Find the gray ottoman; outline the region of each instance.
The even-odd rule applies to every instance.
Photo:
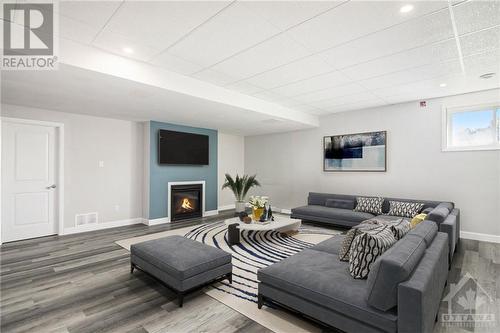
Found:
[[[216,280],[228,279],[232,284],[232,273],[231,254],[211,246],[180,236],[170,236],[163,238],[139,243],[131,246],[131,274],[135,267],[148,273],[176,291],[179,302],[179,306],[182,307],[184,295],[190,291]]]

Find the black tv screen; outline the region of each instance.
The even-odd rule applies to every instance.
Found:
[[[207,135],[203,135],[165,130],[158,130],[158,156],[159,164],[198,165],[209,165],[209,138]]]

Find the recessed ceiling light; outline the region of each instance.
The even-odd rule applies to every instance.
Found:
[[[129,47],[125,47],[121,50],[123,50],[123,52],[129,54],[131,54],[135,51],[131,48]]]
[[[406,4],[408,5],[405,5],[400,8],[400,12],[403,13],[407,13],[413,10],[414,8],[414,6],[410,4]]]
[[[495,77],[495,73],[491,72],[492,73],[487,73],[480,75],[480,78],[484,79],[488,79],[493,77],[494,75]]]
[[[442,87],[446,87],[448,85],[446,83],[442,83],[438,86]]]

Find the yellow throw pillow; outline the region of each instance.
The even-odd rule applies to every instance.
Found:
[[[422,213],[413,217],[413,219],[411,221],[411,226],[412,230],[414,228],[420,223],[426,219],[427,214]]]

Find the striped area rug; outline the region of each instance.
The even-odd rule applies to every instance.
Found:
[[[301,227],[298,234],[291,236],[287,236],[274,231],[259,232],[241,231],[241,244],[232,246],[228,244],[227,233],[227,227],[224,222],[216,222],[138,237],[116,242],[123,247],[129,250],[131,244],[172,235],[182,235],[186,237],[221,249],[232,254],[233,274],[233,283],[231,284],[225,281],[211,285],[205,289],[205,293],[253,320],[275,332],[319,332],[319,328],[306,321],[277,307],[264,306],[260,311],[257,307],[257,270],[268,266],[314,245],[335,235],[340,233],[339,231],[312,227]]]

